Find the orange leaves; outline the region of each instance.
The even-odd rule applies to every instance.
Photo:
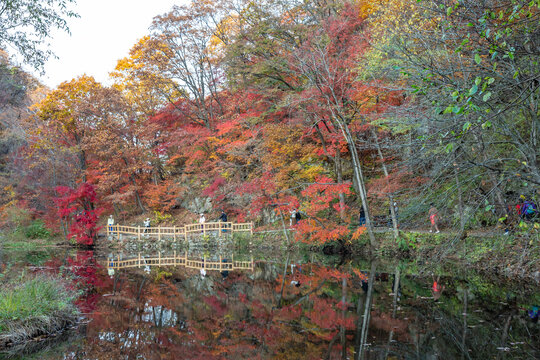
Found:
[[[301,220],[297,226],[297,232],[295,236],[297,240],[310,243],[323,244],[327,242],[339,240],[349,234],[349,230],[347,226],[338,225],[332,222],[324,220],[327,227],[322,227],[322,222],[318,222],[312,219],[308,219],[306,220]]]
[[[352,268],[353,273],[356,274],[361,281],[368,281],[368,276],[367,274],[363,272],[358,269],[354,268]]]
[[[364,226],[360,226],[353,234],[351,240],[358,240],[362,234],[366,231],[366,227]]]
[[[296,239],[300,241],[321,244],[331,241],[336,241],[342,239],[347,236],[350,232],[349,228],[336,222],[337,216],[340,210],[339,198],[340,194],[347,195],[351,194],[350,183],[337,184],[331,178],[324,176],[318,176],[315,183],[309,185],[302,193],[306,200],[301,208],[310,218],[300,221],[296,227],[297,228]]]
[[[145,187],[144,196],[148,206],[153,210],[158,211],[162,211],[169,212],[176,203],[176,199],[179,195],[179,187],[171,180],[166,180],[158,184],[151,184]]]

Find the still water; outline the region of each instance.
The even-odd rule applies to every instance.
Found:
[[[113,253],[59,249],[20,252],[3,249],[0,253],[0,267],[12,271],[62,273],[82,291],[77,303],[82,314],[80,325],[54,337],[33,342],[0,355],[1,359],[325,359],[540,359],[540,326],[537,315],[540,298],[538,287],[480,275],[450,267],[428,267],[406,262],[398,263],[382,259],[375,262],[305,253],[275,253],[231,254],[189,253],[188,258],[208,262],[253,261],[253,269],[238,269],[226,271],[191,269],[184,266],[145,266],[111,270],[107,268],[111,262],[139,257],[138,253]],[[142,259],[172,256],[172,252],[141,254]]]

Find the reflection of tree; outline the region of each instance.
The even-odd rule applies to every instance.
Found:
[[[356,355],[356,359],[364,359],[366,341],[369,327],[369,323],[371,314],[371,309],[373,292],[373,288],[375,279],[376,263],[372,261],[368,283],[368,288],[365,299],[364,304],[364,313],[362,317],[362,324],[361,331],[358,336],[358,330],[359,326],[357,324],[357,343],[355,355]],[[359,325],[360,320],[358,320]]]
[[[225,279],[218,273],[210,273],[203,279],[198,272],[182,269],[170,269],[172,276],[165,270],[156,268],[148,275],[139,269],[119,272],[111,281],[99,268],[96,273],[97,294],[107,294],[99,300],[88,325],[88,340],[81,349],[73,349],[74,353],[84,352],[84,358],[113,358],[216,359],[257,358],[300,359],[385,358],[399,356],[403,358],[423,358],[430,355],[445,358],[479,358],[473,350],[490,346],[484,354],[491,359],[497,356],[496,348],[524,338],[525,329],[514,314],[508,313],[503,317],[474,312],[479,295],[454,291],[446,279],[449,289],[439,302],[409,295],[416,291],[430,292],[425,279],[415,279],[401,274],[400,268],[396,268],[393,288],[383,274],[376,274],[375,263],[365,272],[346,266],[339,269],[312,264],[302,264],[302,270],[295,273],[293,278],[302,284],[298,287],[289,285],[292,277],[288,264],[280,275],[273,264],[261,265],[269,267],[249,273],[231,272]],[[399,304],[403,311],[397,310],[400,284],[403,292]],[[483,317],[490,323],[475,327]],[[366,291],[361,290],[362,280],[367,284]]]

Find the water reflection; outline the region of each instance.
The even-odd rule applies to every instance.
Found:
[[[41,261],[38,271],[53,271],[70,273],[76,285],[85,293],[78,302],[88,323],[78,331],[85,341],[70,340],[36,355],[39,359],[237,359],[241,358],[312,359],[516,359],[539,358],[539,324],[534,322],[534,305],[540,303],[540,295],[536,289],[522,289],[472,274],[466,277],[456,276],[439,270],[427,275],[418,275],[413,266],[405,264],[359,263],[343,261],[324,265],[310,254],[278,254],[272,259],[255,254],[252,271],[227,270],[227,276],[218,271],[209,271],[202,277],[199,269],[174,266],[156,266],[145,272],[144,267],[118,269],[111,278],[107,272],[107,255],[79,251]],[[18,266],[28,265],[27,258],[7,253],[3,259],[16,259]],[[205,255],[190,254],[190,258],[204,259]],[[237,255],[234,259],[251,261],[250,257],[242,258]],[[216,262],[207,257],[206,263]]]

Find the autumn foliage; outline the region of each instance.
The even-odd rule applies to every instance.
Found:
[[[192,1],[155,18],[148,34],[139,40],[111,73],[112,85],[107,87],[85,74],[43,94],[17,124],[24,139],[10,150],[11,158],[4,160],[18,180],[5,185],[4,201],[28,208],[34,216],[44,217],[52,228],[62,225],[50,216],[57,213],[55,199],[60,203],[73,194],[64,189],[81,183],[93,187],[95,200],[106,212],[129,218],[155,211],[171,214],[178,224],[192,221],[198,212],[208,213],[208,218],[216,218],[224,208],[231,219],[253,221],[260,227],[280,227],[294,210],[303,217],[295,227],[297,240],[317,243],[358,240],[365,231],[376,246],[372,219],[392,216],[397,237],[397,214],[388,214],[389,204],[397,201],[400,210],[416,215],[426,211],[426,201],[407,202],[410,197],[430,193],[436,201],[438,192],[451,189],[448,208],[463,218],[464,200],[486,195],[490,202],[504,203],[503,187],[514,182],[496,181],[500,174],[521,174],[517,171],[500,169],[531,163],[529,158],[485,167],[466,157],[479,151],[476,143],[484,140],[484,130],[494,126],[491,120],[483,122],[474,113],[487,114],[499,76],[482,63],[496,60],[497,50],[489,61],[482,46],[487,30],[473,36],[459,21],[468,8],[472,13],[481,11],[467,2],[447,8],[446,18],[439,14],[443,2],[387,1],[271,2]],[[78,225],[70,232],[83,243],[89,243],[96,214],[92,207],[79,206],[87,212],[81,218],[72,210],[62,212],[62,217]],[[488,141],[483,148],[508,143],[520,147],[517,158],[526,153],[527,126],[508,126],[506,118],[500,125],[511,139]],[[459,69],[454,56],[435,56],[451,49],[472,58],[471,67],[455,71],[455,82],[447,83],[444,61],[452,61],[448,68]],[[447,27],[456,32],[443,47],[428,36],[418,42],[415,33],[427,34]],[[509,31],[499,33],[497,38],[510,37],[514,28],[527,32],[529,24],[522,24],[503,12],[500,18],[509,20]],[[526,5],[518,17],[537,14],[534,5]],[[366,228],[357,229],[360,207],[365,214]],[[492,34],[500,25],[496,19],[483,19],[490,23]],[[535,174],[525,166],[528,181],[534,183]],[[422,47],[427,43],[441,51],[426,52]],[[470,44],[453,43],[462,38],[472,39]],[[444,172],[444,181],[436,181],[436,172]],[[503,155],[499,149],[492,154],[497,160]],[[465,78],[476,79],[473,86]]]
[[[93,185],[86,183],[82,183],[78,188],[74,189],[66,187],[57,187],[57,191],[60,197],[56,201],[58,208],[58,216],[68,223],[70,222],[68,238],[74,238],[79,245],[92,246],[97,238],[97,234],[100,228],[97,225],[99,216],[102,212],[102,208],[95,208],[97,199],[95,190]]]

